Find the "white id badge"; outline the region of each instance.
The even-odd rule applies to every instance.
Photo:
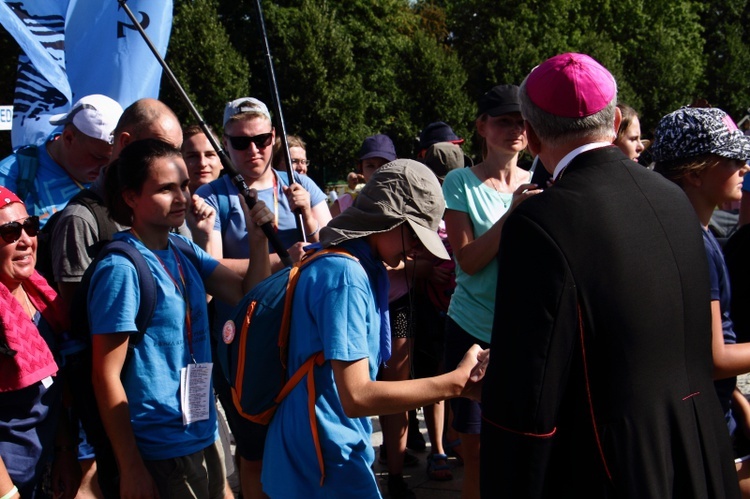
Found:
[[[183,424],[187,425],[193,422],[205,420],[209,418],[210,411],[211,395],[210,391],[212,370],[213,364],[209,363],[202,363],[190,364],[185,368],[181,369],[180,396],[183,419]]]

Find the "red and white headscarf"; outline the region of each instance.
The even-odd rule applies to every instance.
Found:
[[[12,203],[19,203],[23,204],[23,202],[15,193],[3,186],[0,186],[0,209]]]

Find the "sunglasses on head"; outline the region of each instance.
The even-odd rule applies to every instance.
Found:
[[[252,136],[235,136],[225,135],[228,139],[233,149],[240,151],[247,150],[251,143],[255,144],[256,148],[261,149],[265,148],[271,145],[273,134],[270,132]]]
[[[6,243],[13,243],[20,239],[22,229],[26,232],[28,236],[33,237],[37,236],[39,229],[39,218],[36,216],[30,216],[22,222],[15,221],[0,225],[0,236]]]

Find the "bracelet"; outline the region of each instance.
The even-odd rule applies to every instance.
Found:
[[[18,489],[16,485],[14,485],[13,488],[0,498],[1,499],[11,499],[17,492],[18,494]]]
[[[320,228],[319,220],[318,222],[316,219],[316,228],[312,233],[308,234],[307,233],[307,238],[310,238],[314,236],[319,232]],[[2,498],[0,498],[0,499],[4,499]]]

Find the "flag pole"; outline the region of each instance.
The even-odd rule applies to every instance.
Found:
[[[290,185],[295,183],[293,175],[294,171],[288,143],[285,125],[274,67],[261,4],[261,0],[256,0],[256,10],[257,20],[260,27],[264,48],[264,54],[272,98],[272,103],[277,120],[281,135],[282,151],[284,155]],[[295,219],[300,241],[307,242],[300,210],[295,210]]]
[[[134,14],[126,4],[127,0],[118,0],[119,4],[124,10],[162,67],[165,73],[196,120],[210,143],[217,153],[225,170],[229,173],[232,181],[244,198],[249,208],[256,204],[256,198],[252,195],[244,179],[231,160],[226,152],[216,140],[208,125],[193,104],[174,74],[151,41]],[[284,265],[289,266],[293,264],[288,252],[282,244],[274,227],[270,221],[262,225],[262,229],[267,238]]]

